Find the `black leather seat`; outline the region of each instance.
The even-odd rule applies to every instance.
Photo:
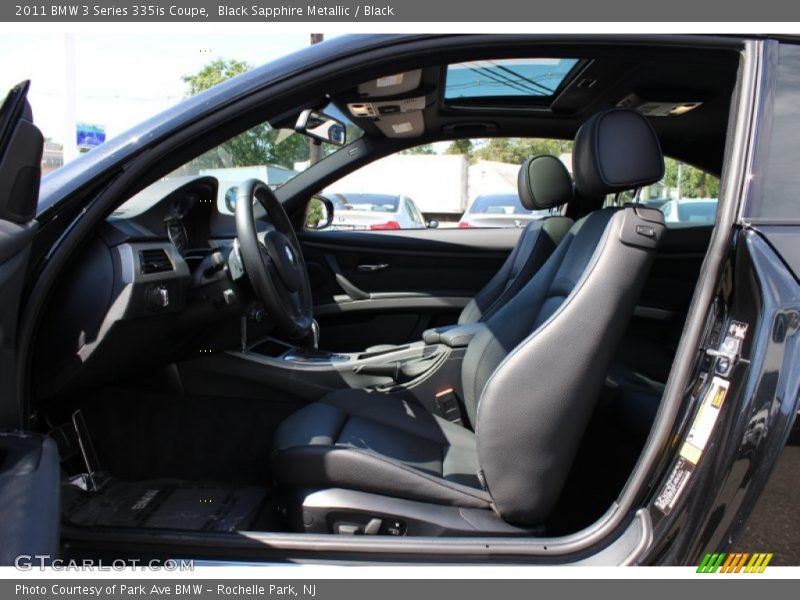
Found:
[[[554,215],[530,222],[523,230],[515,247],[499,270],[481,290],[472,298],[459,315],[458,324],[466,324],[484,321],[518,293],[550,256],[572,225],[574,220],[563,216]],[[529,210],[548,210],[571,203],[574,197],[572,179],[566,167],[556,156],[540,155],[524,161],[518,173],[518,194],[523,207]]]
[[[518,294],[488,317],[483,330],[469,343],[462,369],[464,400],[475,432],[435,417],[415,402],[360,390],[341,390],[297,411],[281,424],[274,439],[273,470],[283,502],[298,530],[318,532],[442,535],[525,532],[540,525],[553,509],[566,477],[663,232],[663,217],[659,211],[636,206],[595,210],[574,224],[552,255]],[[585,196],[597,197],[657,182],[663,175],[663,159],[656,135],[647,120],[635,111],[616,109],[595,115],[583,125],[576,136],[573,159],[576,184]]]
[[[499,270],[481,290],[471,299],[460,313],[457,324],[462,325],[484,321],[517,294],[549,257],[572,225],[573,219],[559,215],[552,215],[529,222],[523,229],[515,246]],[[556,156],[540,155],[526,160],[521,166],[518,173],[518,194],[523,207],[529,210],[550,210],[573,202],[574,192],[572,179],[565,165]],[[380,352],[398,348],[392,344],[382,344],[367,348],[366,352]]]

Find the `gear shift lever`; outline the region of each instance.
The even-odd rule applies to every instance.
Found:
[[[318,350],[319,346],[320,329],[318,323],[316,319],[312,319],[312,322],[310,332],[311,342],[313,350]]]
[[[294,351],[289,353],[284,360],[292,360],[301,357],[304,361],[313,360],[329,360],[331,356],[331,352],[319,351],[319,338],[320,334],[319,325],[314,318],[309,332],[303,341],[304,347],[298,348]]]

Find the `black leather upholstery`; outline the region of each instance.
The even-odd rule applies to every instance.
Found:
[[[637,188],[660,180],[664,173],[664,162],[657,136],[651,125],[639,112],[629,109],[613,109],[596,114],[583,124],[576,135],[573,151],[573,173],[578,191],[590,198]]]
[[[595,211],[574,225],[552,255],[515,296],[483,321],[485,325],[469,343],[462,368],[464,399],[475,434],[435,417],[416,404],[355,389],[341,391],[295,413],[278,428],[274,457],[277,480],[282,486],[312,488],[336,487],[468,508],[491,508],[506,521],[525,525],[538,524],[547,518],[557,500],[619,342],[628,323],[663,230],[663,217],[660,211],[634,206]],[[595,141],[587,149],[609,147],[608,137],[640,129],[627,117],[586,134]],[[614,177],[652,184],[635,162],[629,177],[620,166],[615,166]],[[654,137],[653,146],[637,148],[642,153],[661,153]],[[633,113],[643,126],[650,128],[643,116]]]
[[[569,230],[573,223],[571,219],[560,216],[552,216],[529,223],[522,232],[515,247],[500,269],[490,280],[468,303],[462,311],[458,320],[459,325],[484,321],[501,308],[521,290],[524,286],[543,265]]]
[[[526,160],[522,164],[518,173],[518,194],[523,207],[529,210],[546,210],[561,206],[571,199],[572,179],[566,167],[560,159],[549,155],[539,155]]]
[[[523,324],[522,335],[507,323],[516,300],[509,304],[509,315],[499,313],[486,324],[494,336],[476,336],[468,349],[463,368],[465,389],[470,384],[477,402],[475,422],[479,461],[497,512],[510,522],[535,523],[545,519],[555,505],[602,387],[615,351],[630,318],[654,254],[656,244],[639,247],[621,242],[624,230],[634,223],[651,223],[660,237],[664,225],[658,223],[661,212],[630,207],[603,209],[578,222],[552,258],[523,291],[515,315]],[[524,321],[519,310],[524,307]],[[647,213],[642,220],[639,211]]]
[[[656,415],[665,387],[665,383],[650,378],[643,374],[621,364],[615,364],[611,368],[607,377],[607,382],[612,398],[608,407],[613,418],[627,438],[635,443],[643,443],[649,433]]]
[[[459,325],[477,323],[485,320],[517,294],[545,262],[573,224],[573,218],[554,215],[532,221],[525,226],[514,248],[499,270],[490,280],[467,304],[462,310],[457,321]],[[574,185],[567,169],[559,158],[548,155],[540,155],[525,161],[519,169],[518,180],[518,192],[523,206],[531,210],[553,208],[567,204],[575,214],[585,214],[602,204],[602,197],[598,202],[593,198],[591,206],[584,204],[572,205],[574,197]],[[374,352],[390,350],[397,346],[389,344],[371,346],[367,351]]]
[[[300,487],[344,487],[405,498],[466,507],[488,508],[491,500],[478,481],[477,448],[473,432],[435,416],[419,404],[391,396],[359,390],[341,390],[291,415],[280,427],[273,442],[277,451],[272,464],[277,478],[284,485]]]
[[[520,290],[541,267],[572,225],[573,220],[560,216],[552,216],[530,222],[524,229],[515,247],[500,269],[484,287],[472,298],[459,315],[458,324],[468,324],[485,320],[517,294]],[[556,156],[540,155],[527,160],[521,165],[518,175],[518,193],[523,206],[529,210],[554,208],[569,203],[573,198],[573,183],[568,171],[563,163]]]
[[[580,219],[594,211],[601,209],[606,199],[606,195],[588,196],[575,189],[573,197],[567,205],[565,216],[575,221]]]

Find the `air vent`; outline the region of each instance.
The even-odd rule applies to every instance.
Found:
[[[141,273],[146,275],[163,272],[174,271],[173,266],[165,250],[158,247],[158,249],[144,250],[139,253]]]

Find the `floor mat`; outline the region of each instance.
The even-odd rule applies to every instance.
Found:
[[[129,482],[107,480],[98,491],[85,491],[82,478],[74,478],[63,485],[62,494],[63,519],[69,524],[84,527],[98,527],[164,529],[215,532],[230,532],[249,529],[263,511],[268,499],[268,490],[261,487],[194,483],[175,480],[160,480]]]
[[[239,485],[265,485],[272,479],[269,468],[272,435],[276,427],[299,406],[273,391],[265,391],[265,398],[261,400],[163,394],[127,389],[106,388],[82,393],[78,402],[71,403],[69,413],[55,420],[59,423],[70,422],[72,409],[81,409],[98,461],[94,468],[110,473],[119,481],[139,481],[171,478],[195,482],[222,482]]]

